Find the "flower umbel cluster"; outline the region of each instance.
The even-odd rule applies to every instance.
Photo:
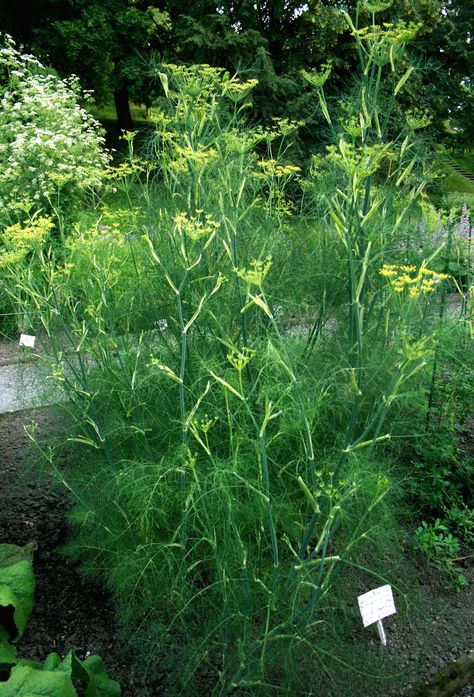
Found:
[[[270,269],[272,264],[272,259],[270,255],[264,261],[260,260],[253,260],[250,264],[250,269],[234,269],[234,270],[238,277],[245,281],[250,285],[261,287],[264,280]]]
[[[291,176],[301,171],[301,168],[297,166],[289,164],[279,164],[273,159],[268,160],[262,160],[257,162],[258,166],[262,168],[263,172],[268,175],[271,175],[277,177]]]
[[[236,103],[246,98],[249,93],[255,88],[258,83],[258,79],[251,79],[245,82],[241,82],[235,78],[231,78],[224,84],[223,93]]]
[[[51,220],[45,217],[40,217],[23,225],[17,224],[6,227],[0,238],[3,248],[0,254],[0,268],[4,268],[17,265],[34,249],[42,246],[48,234],[54,226]]]
[[[240,350],[234,349],[227,355],[227,359],[232,366],[240,373],[241,373],[246,366],[255,355],[256,351],[248,347],[244,347]]]
[[[412,265],[384,265],[380,270],[380,274],[389,279],[390,284],[397,293],[401,293],[407,289],[410,297],[417,297],[421,294],[426,293],[433,292],[440,281],[450,278],[449,274],[442,273],[431,270],[425,267],[421,267],[417,270],[416,266]]]
[[[199,419],[193,419],[192,423],[195,428],[205,434],[207,434],[211,429],[217,422],[219,417],[217,416],[213,417],[209,417],[207,413],[206,413],[203,418]]]
[[[174,216],[174,221],[179,231],[186,234],[189,238],[195,242],[201,239],[215,234],[219,227],[219,223],[212,219],[210,215],[206,214],[203,219],[194,216],[188,217],[186,213],[182,212]],[[195,211],[200,214],[204,214],[202,210]]]

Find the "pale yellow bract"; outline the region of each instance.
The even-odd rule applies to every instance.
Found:
[[[255,355],[256,351],[248,347],[244,347],[241,349],[234,349],[227,354],[227,359],[232,366],[239,372],[241,372]]]
[[[265,261],[259,260],[253,260],[250,264],[250,268],[245,269],[243,268],[235,268],[234,270],[238,277],[245,281],[250,285],[254,285],[261,287],[262,283],[271,267],[272,263],[272,257],[268,256]]]

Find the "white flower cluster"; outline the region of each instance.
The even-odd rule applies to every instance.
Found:
[[[0,207],[13,209],[32,204],[35,209],[46,210],[58,205],[62,208],[87,190],[101,185],[103,171],[111,159],[104,147],[104,139],[100,125],[89,113],[78,104],[81,93],[78,79],[74,76],[64,81],[48,71],[32,56],[23,54],[16,49],[13,40],[7,36],[0,39]]]

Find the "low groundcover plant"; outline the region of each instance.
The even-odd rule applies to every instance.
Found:
[[[32,610],[35,581],[32,563],[33,552],[37,548],[34,542],[21,547],[9,544],[0,544],[0,696],[5,697],[14,697],[40,695],[55,697],[77,697],[76,687],[79,683],[85,687],[85,697],[120,697],[120,686],[106,675],[101,658],[97,656],[90,656],[82,662],[72,650],[63,659],[57,654],[53,653],[48,656],[43,664],[18,657],[15,644],[23,634]]]

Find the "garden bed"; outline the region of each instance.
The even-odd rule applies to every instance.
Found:
[[[34,462],[38,459],[23,428],[34,420],[38,425],[37,434],[41,438],[66,426],[49,408],[0,415],[0,476],[3,504],[0,511],[0,541],[22,545],[34,539],[39,543],[35,557],[35,570],[37,581],[34,611],[21,644],[21,654],[36,660],[43,660],[52,650],[64,655],[72,647],[80,658],[97,653],[103,657],[109,675],[121,683],[124,697],[158,696],[166,693],[160,688],[166,669],[166,661],[156,667],[153,684],[141,684],[140,676],[131,674],[127,658],[123,652],[111,601],[101,585],[83,580],[66,558],[58,554],[58,549],[67,539],[67,498],[38,476]],[[444,589],[443,580],[420,560],[415,560],[413,571],[413,596],[422,599],[421,605],[387,620],[386,627],[389,641],[387,649],[380,648],[375,630],[356,629],[355,640],[367,643],[368,649],[390,664],[393,680],[370,685],[370,693],[384,695],[407,695],[420,679],[427,680],[451,661],[458,658],[473,648],[474,604],[474,564],[466,564],[466,575],[470,581],[469,587],[458,594]],[[352,689],[353,696],[365,697],[368,688],[361,675],[355,674]],[[329,680],[320,695],[336,697],[340,694],[338,687],[332,687]],[[474,695],[474,685],[463,689],[460,695]],[[373,674],[381,673],[380,666],[374,665],[370,669]],[[205,696],[205,686],[195,694]]]

